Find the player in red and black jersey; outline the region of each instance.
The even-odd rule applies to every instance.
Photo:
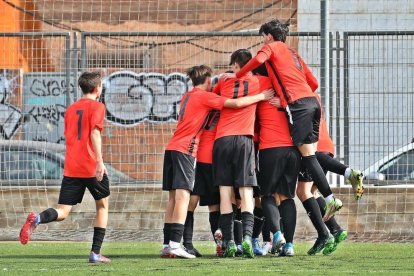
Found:
[[[289,124],[290,132],[294,145],[297,146],[302,156],[302,165],[311,173],[327,203],[327,209],[325,217],[331,217],[342,207],[342,203],[339,199],[335,199],[321,167],[315,155],[319,133],[319,126],[321,114],[321,108],[317,100],[314,92],[318,86],[317,80],[312,74],[308,67],[296,51],[285,43],[287,35],[289,31],[289,24],[283,23],[278,20],[273,20],[264,24],[260,27],[259,34],[263,36],[264,46],[259,50],[257,55],[236,74],[224,74],[223,78],[234,78],[242,76],[262,64],[265,63],[269,76],[285,110],[289,118]]]
[[[105,110],[105,106],[98,101],[102,90],[101,85],[101,74],[94,72],[84,72],[79,78],[79,85],[84,93],[82,98],[68,107],[65,113],[64,128],[64,132],[66,140],[66,152],[64,166],[64,173],[57,207],[45,210],[39,214],[32,212],[28,215],[26,222],[22,228],[20,234],[20,243],[25,244],[30,240],[30,235],[35,229],[38,224],[48,223],[54,221],[62,221],[67,217],[71,210],[72,206],[82,202],[83,197],[86,187],[95,199],[97,212],[95,217],[93,243],[89,258],[89,262],[94,263],[109,263],[109,259],[100,254],[101,247],[105,234],[108,218],[108,196],[110,195],[109,184],[109,180],[107,176],[107,171],[103,162],[101,146],[101,133],[104,124]]]
[[[193,82],[194,88],[183,95],[180,104],[180,112],[177,121],[177,128],[166,148],[164,159],[163,174],[163,190],[169,191],[169,200],[167,204],[165,215],[164,234],[164,242],[161,257],[173,257],[177,256],[187,258],[194,258],[195,256],[187,252],[181,248],[180,244],[183,234],[184,228],[190,196],[194,183],[196,159],[198,146],[201,134],[204,127],[207,122],[209,112],[214,109],[220,110],[224,107],[231,108],[241,108],[262,100],[269,99],[272,95],[272,91],[269,91],[249,97],[238,99],[231,99],[219,96],[213,93],[208,92],[211,88],[211,80],[212,70],[208,66],[203,65],[199,66],[195,66],[187,70],[187,74]]]
[[[252,105],[245,108],[236,110],[226,109],[222,110],[217,128],[217,132],[213,149],[213,169],[214,181],[220,188],[220,227],[223,233],[225,253],[224,257],[234,257],[237,250],[234,240],[233,225],[233,211],[232,200],[234,188],[238,189],[241,199],[241,206],[243,229],[243,254],[247,257],[253,257],[252,242],[252,233],[254,220],[253,211],[254,207],[253,202],[253,187],[257,186],[257,182],[255,172],[255,164],[253,140],[256,105]],[[235,79],[224,80],[220,79],[214,89],[222,96],[242,99],[247,96],[256,94],[264,90],[261,86],[258,78],[249,73]],[[251,58],[251,53],[245,49],[241,49],[234,52],[231,57],[231,64],[235,72],[239,71]]]

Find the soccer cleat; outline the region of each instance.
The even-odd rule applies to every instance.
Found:
[[[214,238],[216,243],[216,256],[221,257],[223,257],[223,253],[222,242],[223,244],[222,237],[222,233],[220,229],[217,229],[214,234]]]
[[[253,249],[253,253],[257,256],[262,256],[263,254],[262,247],[260,246],[260,242],[258,238],[254,238],[252,239]]]
[[[89,256],[89,263],[96,263],[94,264],[103,263],[111,263],[111,260],[108,258],[100,254],[97,254],[92,251],[91,252]]]
[[[182,248],[181,247],[175,248],[168,247],[169,250],[168,253],[175,256],[171,258],[173,258],[177,257],[191,259],[195,258],[197,257],[187,252]]]
[[[277,231],[273,236],[272,246],[271,253],[274,254],[278,253],[279,252],[286,242],[286,241],[281,231]]]
[[[170,254],[169,252],[169,248],[170,247],[167,246],[163,247],[163,248],[160,253],[160,257],[163,258],[175,258],[175,255]]]
[[[364,188],[362,180],[363,180],[363,175],[361,171],[351,169],[351,173],[348,179],[348,180],[351,184],[353,189],[354,195],[355,200],[359,200],[362,196],[364,192]]]
[[[282,248],[279,254],[279,256],[284,256],[293,257],[294,255],[294,248],[293,244],[289,242],[290,243],[286,243]]]
[[[335,251],[337,247],[341,242],[346,240],[347,238],[347,231],[342,229],[332,234],[335,240],[334,245],[334,250],[332,251]]]
[[[329,254],[333,252],[334,238],[331,234],[329,234],[327,235],[322,237],[318,237],[311,249],[308,250],[307,254],[310,255],[314,255],[322,251],[323,248],[324,252],[330,252]]]
[[[241,257],[243,254],[243,248],[241,244],[240,244],[238,245],[237,246],[237,250],[235,254],[235,257]]]
[[[28,215],[25,223],[21,229],[19,236],[19,241],[20,239],[21,244],[26,244],[29,242],[31,234],[34,232],[38,224],[38,215],[34,212],[30,212],[29,215]]]
[[[326,203],[325,210],[325,214],[323,218],[323,220],[324,222],[329,220],[331,218],[341,209],[343,205],[341,201],[341,200],[334,198],[331,201]]]
[[[197,249],[193,247],[192,249],[187,249],[189,248],[184,247],[184,250],[188,253],[197,257],[202,257],[202,256]]]
[[[249,236],[245,236],[242,243],[243,251],[243,257],[249,258],[253,258],[254,256],[252,240],[253,239]]]
[[[223,256],[227,258],[231,258],[235,257],[235,254],[237,250],[237,247],[234,241],[232,240],[223,243],[224,247],[224,249]]]
[[[264,242],[262,248],[262,254],[263,256],[266,255],[271,252],[272,244],[271,242]]]

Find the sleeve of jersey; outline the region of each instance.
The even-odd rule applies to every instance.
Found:
[[[312,90],[314,93],[318,87],[318,82],[317,80],[308,67],[303,61],[304,60],[301,60],[302,66],[303,66],[306,79],[306,80],[308,84]]]
[[[213,109],[220,110],[223,108],[224,104],[224,102],[228,99],[217,95],[213,93],[206,93],[202,96],[204,97],[201,99],[203,104],[207,107]]]
[[[269,45],[265,45],[258,51],[257,55],[253,58],[245,65],[240,69],[240,71],[236,73],[236,77],[238,78],[246,74],[250,71],[256,68],[262,64],[270,58],[271,54],[271,49]]]
[[[101,103],[100,102],[95,111],[93,112],[91,120],[91,130],[95,129],[96,128],[100,131],[104,130],[103,129],[105,114],[105,106]]]

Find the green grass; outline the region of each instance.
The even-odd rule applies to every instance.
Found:
[[[414,267],[414,244],[368,243],[349,243],[341,244],[337,251],[330,256],[317,255],[307,257],[306,252],[311,245],[310,243],[302,243],[295,246],[296,256],[291,258],[281,258],[273,256],[257,257],[253,259],[245,259],[241,258],[227,259],[217,258],[213,255],[214,247],[213,242],[199,242],[195,245],[204,256],[193,260],[177,259],[162,259],[158,256],[160,248],[160,243],[138,242],[123,243],[115,242],[108,242],[104,244],[103,253],[112,259],[113,263],[109,265],[91,265],[87,263],[87,259],[90,243],[60,243],[32,242],[25,246],[21,245],[17,242],[2,242],[0,246],[0,275],[84,275],[137,275],[152,274],[193,275],[197,274],[208,275],[256,275],[281,273],[286,274],[318,275],[327,274],[327,275],[356,273],[361,274],[390,274],[403,273],[413,275]]]

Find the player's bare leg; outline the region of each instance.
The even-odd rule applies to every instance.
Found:
[[[172,222],[172,217],[174,209],[175,201],[175,190],[171,190],[170,192],[169,190],[169,198],[166,207],[165,215],[164,220],[164,225],[163,232],[164,238],[163,245],[162,249],[160,253],[160,257],[165,258],[169,258],[174,257],[173,255],[169,254],[169,250],[168,246],[170,239],[171,226]]]

